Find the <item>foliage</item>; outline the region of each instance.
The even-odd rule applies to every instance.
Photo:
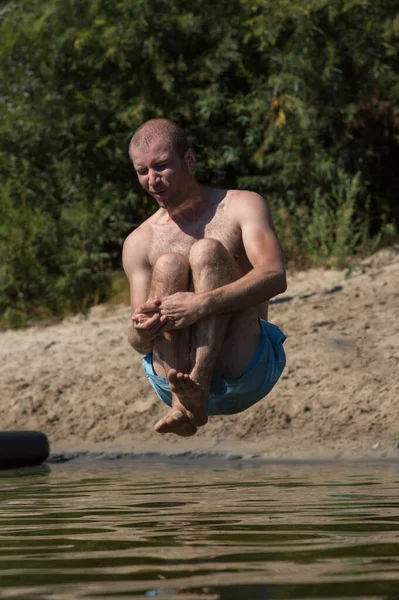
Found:
[[[356,210],[356,204],[360,195],[364,193],[359,172],[353,177],[338,169],[329,193],[323,192],[320,187],[316,188],[310,197],[308,203],[297,204],[293,202],[280,202],[275,208],[275,219],[282,243],[291,264],[297,267],[307,267],[311,265],[319,265],[341,267],[346,266],[358,252],[369,252],[374,251],[380,241],[379,237],[370,240],[368,229],[369,224],[368,211],[368,202],[362,213]]]
[[[397,49],[399,34],[399,0],[191,0],[24,0],[18,4],[15,0],[1,3],[0,170],[2,174],[0,201],[0,314],[11,308],[29,316],[45,305],[51,313],[80,309],[106,298],[112,289],[111,272],[120,266],[120,251],[124,236],[155,208],[139,189],[126,152],[132,131],[149,117],[168,116],[188,129],[199,155],[198,178],[205,183],[255,189],[269,200],[290,263],[342,264],[347,256],[366,246],[370,238],[398,226],[399,150],[399,66]]]

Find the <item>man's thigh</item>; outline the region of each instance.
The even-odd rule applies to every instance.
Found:
[[[233,315],[229,323],[215,370],[222,376],[235,379],[240,377],[245,371],[254,357],[260,341],[261,335],[261,328],[255,310],[251,309],[250,310]]]

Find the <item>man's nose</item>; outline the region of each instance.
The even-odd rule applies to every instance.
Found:
[[[159,174],[153,169],[150,169],[149,172],[149,184],[152,186],[156,183],[159,178]]]

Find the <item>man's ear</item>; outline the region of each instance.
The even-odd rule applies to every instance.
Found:
[[[193,148],[189,148],[186,152],[184,156],[184,159],[188,168],[191,173],[193,173],[195,168],[196,162],[196,154]]]

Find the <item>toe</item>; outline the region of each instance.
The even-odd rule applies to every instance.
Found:
[[[178,374],[176,370],[174,369],[170,369],[170,370],[168,373],[168,379],[170,383],[175,384],[177,381],[177,376]]]

